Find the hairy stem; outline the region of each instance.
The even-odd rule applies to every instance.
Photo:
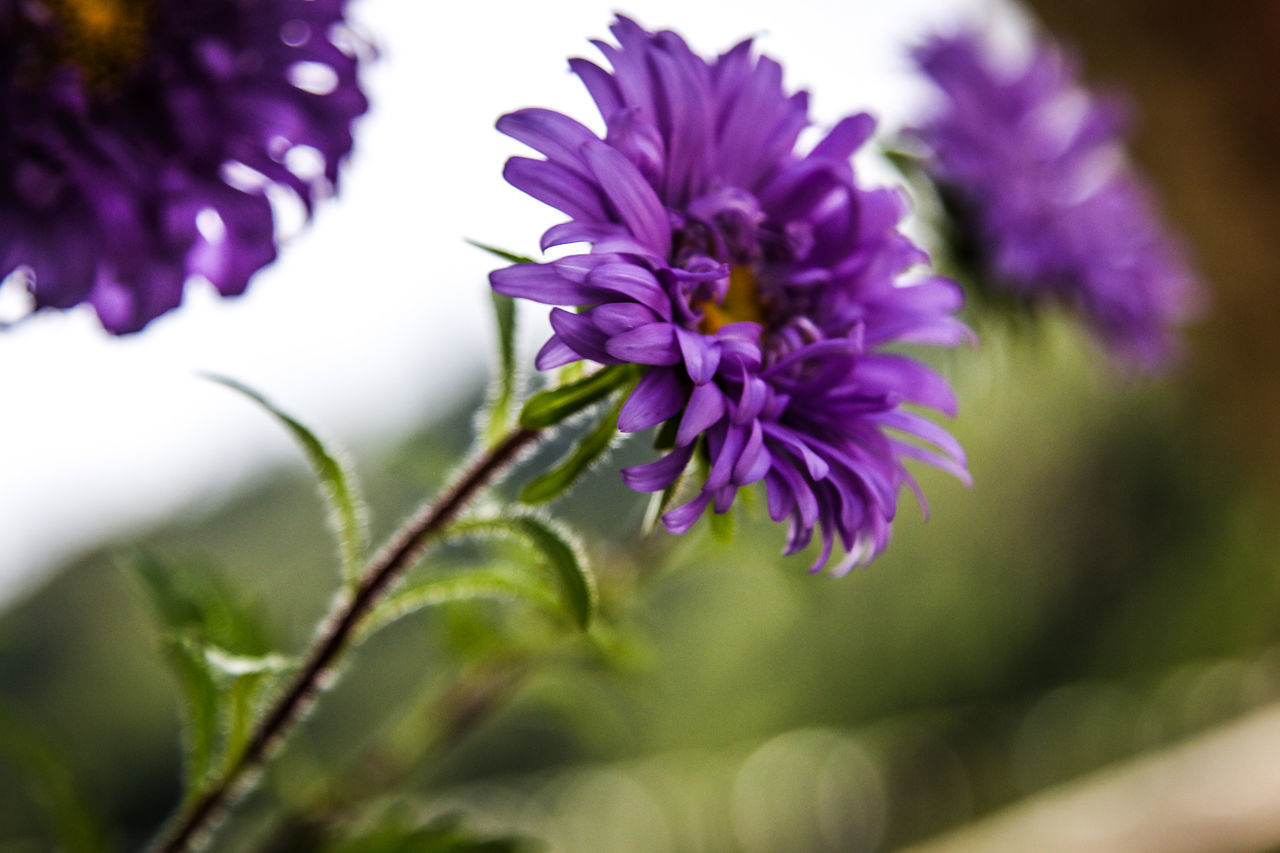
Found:
[[[268,759],[326,683],[340,657],[352,645],[358,626],[385,594],[419,558],[429,542],[450,524],[478,491],[517,459],[522,451],[539,437],[540,430],[516,429],[476,459],[443,495],[425,506],[410,518],[368,565],[355,591],[339,600],[333,612],[321,626],[306,656],[303,666],[288,687],[255,725],[253,736],[233,766],[176,819],[154,849],[168,853],[191,850],[201,842],[225,809],[247,790]]]

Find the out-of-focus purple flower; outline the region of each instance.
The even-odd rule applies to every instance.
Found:
[[[1155,368],[1177,350],[1174,328],[1190,313],[1197,289],[1178,248],[1158,221],[1145,188],[1127,162],[1123,148],[1124,111],[1116,100],[1094,96],[1080,87],[1073,63],[1054,45],[1040,42],[1024,65],[1000,67],[977,34],[967,32],[930,39],[914,52],[920,68],[946,95],[935,114],[917,133],[929,149],[924,166],[954,209],[963,239],[976,256],[978,277],[1030,304],[1051,299],[1077,307],[1109,349],[1123,361],[1145,368]]]
[[[604,365],[632,363],[647,369],[620,412],[618,428],[627,433],[666,423],[675,448],[657,461],[623,470],[624,480],[637,491],[664,491],[700,456],[705,472],[697,497],[663,516],[668,529],[683,533],[710,507],[727,512],[739,488],[764,480],[772,519],[790,519],[787,554],[803,549],[819,527],[823,546],[813,568],[827,564],[837,537],[846,553],[837,573],[870,558],[886,546],[901,485],[913,482],[902,460],[918,458],[968,480],[962,450],[951,436],[904,403],[954,412],[955,402],[947,382],[923,364],[885,347],[900,342],[953,346],[970,333],[953,315],[962,300],[953,282],[934,277],[901,287],[901,273],[928,258],[896,228],[906,205],[897,190],[864,190],[855,183],[850,156],[872,133],[874,122],[867,114],[845,118],[805,154],[795,152],[797,137],[808,124],[806,93],[785,94],[778,62],[753,55],[749,40],[711,61],[702,60],[674,31],[651,33],[623,16],[610,28],[619,45],[595,42],[613,72],[580,58],[569,62],[600,110],[607,131],[603,138],[571,118],[548,110],[526,109],[502,117],[497,128],[542,153],[547,159],[511,158],[504,173],[510,183],[571,217],[545,232],[542,247],[589,242],[590,252],[498,270],[490,278],[497,292],[557,306],[550,317],[554,333],[538,355],[537,366],[545,370],[582,359]]]
[[[356,80],[357,58],[368,49],[344,24],[344,0],[0,0],[0,277],[24,266],[37,307],[67,308],[88,301],[110,332],[130,333],[179,304],[187,277],[203,275],[225,296],[242,293],[252,275],[276,256],[273,215],[264,190],[273,185],[295,192],[307,211],[337,183],[339,162],[352,148],[351,123],[367,106]]]

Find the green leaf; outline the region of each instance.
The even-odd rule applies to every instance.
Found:
[[[182,704],[184,764],[184,803],[188,804],[205,788],[216,760],[220,722],[218,685],[196,641],[188,637],[170,635],[164,638],[162,650],[165,662],[178,683]]]
[[[44,819],[50,834],[49,840],[56,849],[72,853],[88,853],[107,849],[103,827],[78,790],[66,756],[47,732],[15,707],[0,703],[0,763],[8,766],[20,783],[20,788]]]
[[[123,561],[122,568],[135,578],[148,600],[165,635],[190,633],[206,642],[247,653],[261,651],[266,645],[253,610],[243,602],[218,570],[208,565],[175,567],[165,564],[145,551],[136,551]]]
[[[527,504],[538,504],[552,500],[566,491],[609,450],[617,433],[617,419],[624,401],[620,400],[597,424],[589,433],[576,443],[568,455],[549,471],[535,478],[523,487],[518,499]]]
[[[513,402],[516,396],[517,374],[515,356],[516,310],[515,299],[496,292],[491,293],[498,335],[499,357],[497,377],[487,401],[482,436],[487,446],[492,447],[506,435],[511,426]],[[467,238],[469,244],[509,262],[517,264],[536,263],[534,259],[509,252]]]
[[[922,173],[923,159],[919,154],[900,148],[886,147],[880,152],[887,162],[906,178],[911,180],[918,179]]]
[[[536,549],[554,575],[565,608],[577,626],[584,629],[590,624],[596,605],[596,591],[594,577],[579,555],[579,550],[571,541],[567,533],[551,522],[531,513],[522,513],[488,517],[470,518],[459,521],[449,531],[449,537],[489,534],[511,536],[517,538]]]
[[[520,425],[527,429],[540,429],[557,424],[638,378],[633,365],[613,365],[604,368],[580,380],[535,394],[526,402],[520,415]]]
[[[188,804],[204,789],[213,773],[227,768],[244,747],[260,699],[278,675],[294,665],[282,656],[253,654],[264,645],[255,621],[211,568],[176,570],[141,552],[126,565],[147,595],[161,628],[161,653],[179,688],[183,725],[185,799]]]
[[[353,586],[357,581],[366,558],[367,538],[367,523],[365,506],[359,490],[358,482],[342,458],[327,448],[312,431],[270,402],[260,394],[235,380],[221,376],[206,374],[206,378],[239,392],[255,402],[281,422],[291,433],[300,446],[319,481],[326,502],[329,520],[338,540],[343,577]]]
[[[464,238],[467,243],[473,246],[498,257],[511,263],[519,264],[530,263],[536,263],[537,261],[530,257],[520,255],[467,238]]]
[[[491,447],[499,443],[511,428],[513,417],[513,403],[516,395],[517,375],[515,352],[516,308],[513,298],[491,291],[498,336],[498,372],[487,402],[483,434],[487,446]]]
[[[531,601],[554,611],[561,607],[555,591],[545,581],[526,571],[510,568],[471,571],[423,581],[401,589],[389,597],[374,610],[360,629],[361,635],[367,637],[394,621],[428,607],[459,601],[486,598]]]

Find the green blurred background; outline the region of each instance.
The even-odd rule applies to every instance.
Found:
[[[685,537],[638,535],[645,501],[618,484],[617,467],[646,457],[643,439],[625,445],[557,510],[579,530],[602,580],[603,626],[589,641],[519,604],[458,604],[404,619],[360,648],[350,672],[302,727],[264,783],[227,824],[215,850],[323,850],[828,851],[895,849],[934,838],[934,849],[1017,849],[998,830],[1029,796],[1052,811],[1068,784],[1107,786],[1135,766],[1164,767],[1178,745],[1280,701],[1280,589],[1276,477],[1280,462],[1280,340],[1273,328],[1280,313],[1280,107],[1274,85],[1280,65],[1280,5],[1264,0],[1213,5],[1151,0],[1099,3],[1039,1],[1035,11],[1079,48],[1091,79],[1126,86],[1142,109],[1138,152],[1214,293],[1208,314],[1190,333],[1187,362],[1157,381],[1122,379],[1068,319],[1052,316],[1032,331],[973,317],[984,342],[940,364],[957,387],[963,411],[952,427],[970,454],[973,491],[929,470],[920,474],[934,514],[926,525],[907,498],[890,550],[871,567],[843,579],[806,575],[807,560],[776,558],[783,532],[748,507],[730,545],[701,529]],[[260,614],[264,645],[298,650],[327,605],[337,574],[319,502],[300,462],[229,505],[79,561],[0,616],[0,851],[140,846],[176,804],[181,767],[177,693],[165,670],[145,596],[121,563],[139,549],[192,578],[222,578],[242,607]],[[471,408],[465,407],[401,446],[365,454],[356,461],[383,535],[458,462],[469,438]],[[1280,849],[1280,827],[1242,829],[1225,817],[1218,833],[1180,836],[1178,849]],[[458,547],[438,555],[444,565],[469,565],[486,554]],[[1174,849],[1099,838],[1073,849]],[[1167,802],[1153,796],[1146,819],[1161,821]],[[1280,742],[1256,743],[1280,765]],[[963,830],[986,818],[987,835]],[[1108,794],[1112,808],[1140,808]]]

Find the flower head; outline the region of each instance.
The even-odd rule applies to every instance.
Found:
[[[67,308],[87,301],[109,331],[132,332],[179,304],[187,277],[203,275],[225,296],[242,292],[252,274],[276,257],[272,210],[264,191],[272,185],[291,189],[309,210],[337,181],[339,162],[352,148],[351,122],[367,108],[356,81],[356,60],[363,46],[343,25],[344,0],[201,0],[0,0],[0,278],[24,266],[37,307]]]
[[[966,477],[962,451],[948,434],[903,403],[954,412],[953,394],[943,379],[921,363],[883,348],[898,343],[954,345],[969,333],[952,315],[961,301],[954,284],[934,277],[903,287],[899,275],[927,257],[896,228],[906,204],[896,190],[864,190],[855,183],[850,157],[873,131],[867,115],[847,117],[805,154],[796,152],[797,137],[809,125],[806,93],[786,94],[779,64],[753,54],[750,40],[709,61],[699,58],[675,32],[649,32],[622,16],[611,28],[619,45],[595,42],[613,72],[580,58],[569,62],[600,110],[606,129],[603,138],[568,116],[540,109],[524,109],[500,118],[498,129],[542,153],[546,159],[511,158],[504,173],[510,183],[571,217],[545,232],[542,247],[588,242],[590,252],[495,271],[490,278],[496,291],[556,306],[550,316],[554,333],[537,358],[544,370],[582,359],[604,365],[636,363],[646,371],[620,412],[618,428],[627,433],[666,423],[675,447],[657,461],[624,470],[624,481],[639,491],[661,491],[673,484],[699,454],[705,471],[697,497],[663,516],[668,529],[683,533],[706,511],[726,512],[740,488],[764,480],[771,517],[790,521],[787,554],[803,549],[818,527],[823,545],[814,570],[827,563],[837,538],[847,554],[837,571],[877,554],[886,544],[900,486],[913,482],[902,463],[910,456]]]
[[[1023,66],[1001,69],[975,33],[931,38],[914,53],[920,68],[945,94],[941,106],[918,133],[930,151],[924,165],[955,209],[965,240],[976,252],[980,276],[1029,304],[1052,299],[1078,308],[1110,350],[1123,360],[1146,368],[1156,367],[1176,348],[1172,330],[1192,306],[1194,285],[1178,251],[1153,212],[1147,191],[1126,161],[1121,145],[1125,111],[1114,100],[1093,96],[1077,85],[1074,65],[1053,44],[1041,43]]]

